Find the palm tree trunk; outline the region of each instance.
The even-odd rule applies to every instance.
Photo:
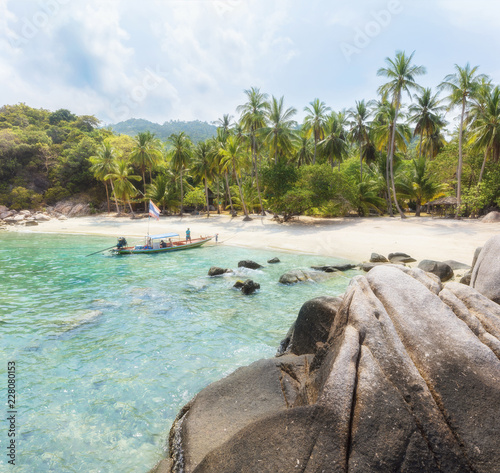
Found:
[[[120,214],[120,208],[119,208],[117,199],[116,194],[114,188],[113,182],[114,181],[110,180],[111,185],[113,194],[114,196],[116,206],[118,215]]]
[[[317,141],[316,132],[314,138],[314,152],[313,161],[313,165],[316,164],[316,160],[317,146]]]
[[[218,172],[217,175],[217,214],[220,214],[220,177]]]
[[[260,189],[258,171],[258,163],[257,154],[255,148],[255,144],[253,144],[252,149],[253,147],[253,152],[255,163],[255,172],[256,184],[261,211],[261,215],[265,216],[266,215],[265,211],[263,207],[262,199]]]
[[[389,162],[390,148],[391,146],[389,142],[389,144],[386,157],[386,177],[385,175],[386,181],[387,191],[388,213],[390,217],[394,217],[393,211],[392,204],[391,192],[390,183],[390,172],[389,174],[390,166]]]
[[[143,187],[143,198],[145,198],[146,193],[145,184],[146,186],[145,177],[145,169],[143,165],[142,169]],[[148,206],[146,200],[144,200],[144,208],[145,212],[148,212]]]
[[[400,94],[398,94],[398,99],[396,105],[394,121],[391,137],[391,141],[390,164],[390,175],[394,201],[401,218],[402,219],[406,218],[405,214],[402,211],[397,200],[394,177],[393,166],[395,142],[395,136],[397,121],[398,114],[399,110]]]
[[[462,109],[460,122],[459,137],[459,157],[457,169],[457,207],[456,211],[455,218],[458,219],[460,214],[461,198],[461,181],[463,161],[462,149],[463,131],[463,124],[465,112],[465,107],[466,103],[465,96],[462,101]]]
[[[182,218],[183,210],[183,181],[182,168],[181,166],[180,173],[180,188],[181,194],[180,211],[180,215]]]
[[[208,188],[206,174],[205,174],[204,178],[205,192],[206,196],[207,214],[207,218],[209,218],[210,214],[209,203]]]
[[[489,155],[490,147],[486,147],[488,148],[486,149],[483,161],[481,168],[480,174],[479,176],[478,185],[481,183],[485,167],[488,156]]]
[[[131,205],[130,201],[127,201],[128,204],[131,212],[133,217],[134,215],[135,217],[135,214]]]
[[[104,181],[106,192],[107,201],[107,205],[108,213],[110,213],[110,206],[109,193],[107,183],[107,181]]]
[[[421,157],[422,153],[422,147],[423,135],[423,131],[420,135],[419,152],[419,158]]]
[[[416,217],[420,217],[421,207],[421,203],[422,202],[418,201],[416,203],[416,210],[415,215]]]
[[[360,151],[360,182],[362,182],[363,178],[363,161],[362,146],[362,142],[361,139],[359,143]]]
[[[244,199],[240,181],[233,161],[233,168],[237,183],[239,189],[240,197],[243,209],[245,216],[246,220],[250,218],[248,212]]]
[[[232,215],[234,215],[234,208],[233,206],[231,194],[229,185],[227,169],[225,172],[225,178],[226,186],[230,204],[231,210]]]

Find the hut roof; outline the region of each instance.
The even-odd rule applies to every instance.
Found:
[[[443,197],[430,202],[428,202],[428,204],[433,205],[445,205],[456,206],[457,204],[457,198],[453,196],[449,196],[447,197]]]

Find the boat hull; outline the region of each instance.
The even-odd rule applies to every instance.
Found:
[[[191,249],[200,247],[204,244],[213,239],[213,237],[206,237],[208,238],[196,239],[189,243],[174,244],[174,246],[162,248],[143,248],[127,247],[113,250],[113,253],[118,255],[139,254],[148,254],[167,253],[171,252]]]

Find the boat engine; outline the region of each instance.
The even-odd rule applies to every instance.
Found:
[[[127,242],[125,238],[123,237],[119,237],[118,240],[116,247],[118,249],[123,248],[127,246]]]

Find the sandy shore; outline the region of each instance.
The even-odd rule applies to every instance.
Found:
[[[186,228],[190,227],[192,236],[219,234],[219,241],[228,245],[297,252],[339,257],[355,262],[368,261],[372,252],[384,254],[399,251],[406,252],[419,261],[423,259],[447,260],[451,259],[470,264],[476,247],[481,246],[493,235],[500,233],[500,223],[482,223],[476,220],[435,219],[428,217],[411,217],[404,220],[388,217],[321,219],[302,217],[285,224],[279,224],[269,217],[253,216],[252,222],[244,222],[240,216],[232,219],[228,216],[211,215],[209,219],[205,216],[187,217],[163,217],[158,221],[151,219],[149,233],[177,232],[184,237]],[[27,232],[68,233],[100,235],[110,235],[110,246],[118,236],[125,236],[130,242],[145,235],[148,227],[148,220],[99,215],[44,222],[35,227],[9,227],[14,230]]]

